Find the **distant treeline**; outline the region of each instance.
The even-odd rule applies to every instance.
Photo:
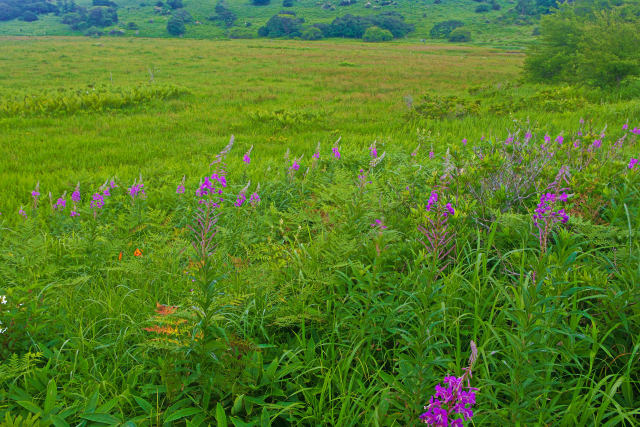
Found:
[[[283,11],[269,19],[265,26],[261,27],[258,31],[258,35],[264,37],[300,37],[304,39],[313,40],[328,37],[363,38],[368,29],[376,28],[381,37],[390,38],[398,38],[403,37],[414,30],[414,26],[406,22],[403,16],[395,12],[388,12],[370,16],[356,16],[349,14],[334,19],[330,24],[322,23],[317,23],[306,25],[304,19],[296,16],[295,12]]]
[[[58,7],[54,4],[45,0],[0,0],[0,21],[6,21],[18,18],[28,22],[37,20],[39,14],[57,13]]]

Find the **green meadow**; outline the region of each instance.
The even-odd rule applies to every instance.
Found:
[[[447,375],[461,378],[475,401],[463,403],[474,415],[448,415],[467,425],[634,426],[640,417],[640,166],[633,162],[639,155],[640,101],[631,94],[579,87],[522,83],[523,52],[489,47],[404,41],[378,44],[345,41],[144,39],[138,38],[3,37],[0,43],[0,298],[0,400],[0,424],[11,426],[125,425],[160,426],[420,425],[435,388]]]

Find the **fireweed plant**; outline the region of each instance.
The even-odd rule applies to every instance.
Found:
[[[536,123],[516,122],[502,134],[464,132],[468,142],[420,131],[418,142],[385,144],[386,151],[372,159],[371,144],[333,143],[333,136],[315,148],[281,147],[265,165],[257,142],[249,164],[231,141],[197,177],[177,173],[165,181],[145,174],[145,179],[92,183],[71,181],[34,207],[34,192],[48,194],[47,185],[24,187],[21,212],[3,212],[0,225],[0,418],[33,415],[43,424],[76,425],[83,423],[158,425],[166,423],[197,425],[414,425],[592,425],[636,425],[640,404],[639,238],[640,187],[637,124],[596,127],[588,120],[570,129],[548,131]],[[474,343],[467,363],[465,342]]]

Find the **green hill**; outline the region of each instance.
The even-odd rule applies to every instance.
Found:
[[[216,18],[216,0],[182,0],[182,9],[171,9],[171,1],[143,0],[116,0],[117,22],[101,21],[98,15],[98,25],[84,21],[74,27],[73,21],[80,19],[71,9],[76,6],[87,21],[87,14],[94,14],[93,9],[108,9],[95,4],[111,3],[107,0],[61,0],[46,2],[42,0],[34,0],[35,19],[32,13],[16,10],[29,3],[22,0],[0,0],[0,35],[44,36],[49,35],[87,35],[158,37],[173,37],[167,30],[167,23],[177,11],[185,18],[185,33],[180,37],[195,38],[259,37],[259,31],[273,16],[282,13],[293,14],[301,31],[314,27],[327,28],[336,18],[351,15],[365,19],[382,15],[397,16],[413,27],[413,31],[401,38],[416,41],[433,39],[429,33],[436,23],[449,20],[461,21],[464,30],[470,33],[472,43],[499,46],[518,46],[530,41],[536,24],[540,1],[533,2],[526,0],[488,0],[484,1],[464,0],[342,0],[284,0],[284,4],[293,4],[288,7],[283,6],[283,0],[271,0],[269,5],[257,6],[250,0],[228,0],[222,4],[236,17],[231,26],[227,26],[222,20]],[[58,10],[37,12],[37,7],[44,4],[53,6]],[[291,39],[300,36],[300,32],[290,33]],[[316,36],[322,37],[322,32],[314,29]],[[280,15],[287,19],[292,15]]]

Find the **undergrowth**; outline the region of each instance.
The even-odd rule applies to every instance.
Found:
[[[640,167],[636,162],[640,129],[629,125],[603,130],[583,123],[552,136],[540,128],[516,127],[501,138],[447,143],[431,149],[424,133],[412,154],[380,142],[364,150],[336,143],[311,153],[285,152],[265,170],[255,170],[253,159],[262,153],[251,149],[243,155],[231,141],[202,172],[202,177],[176,178],[174,195],[161,194],[140,177],[131,185],[108,177],[102,186],[84,182],[60,195],[49,196],[37,185],[20,210],[21,221],[3,222],[0,234],[0,293],[6,300],[1,312],[0,416],[7,425],[376,425],[417,425],[434,387],[446,374],[468,378],[475,391],[473,425],[635,425],[640,415],[640,288]]]

